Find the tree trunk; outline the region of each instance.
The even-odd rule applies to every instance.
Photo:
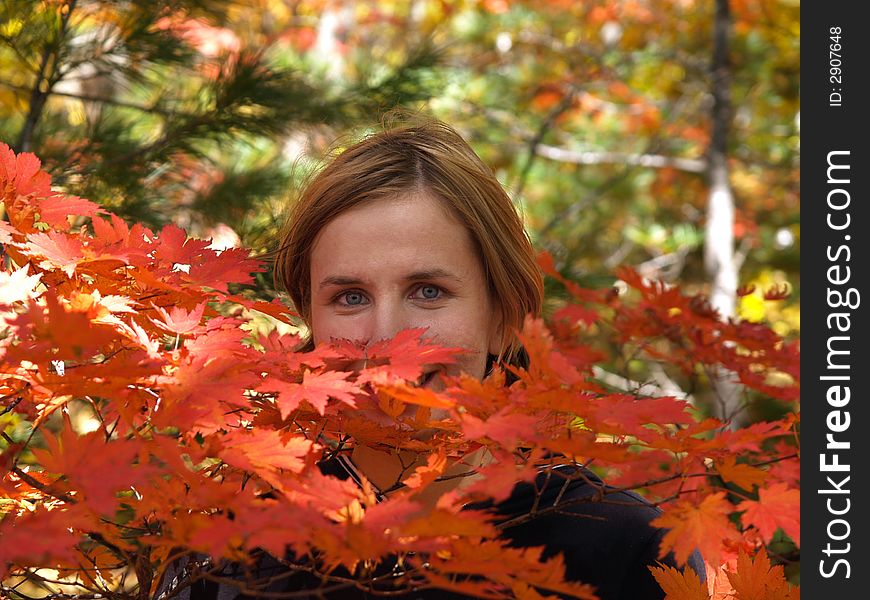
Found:
[[[711,302],[724,320],[735,316],[738,268],[734,250],[734,200],[729,181],[727,158],[727,143],[732,113],[730,101],[730,66],[728,57],[730,17],[728,0],[716,0],[716,8],[714,28],[714,49],[711,69],[712,79],[712,92],[714,101],[712,110],[713,130],[707,159],[709,191],[704,252],[705,266],[712,283]],[[720,405],[722,419],[734,419],[731,426],[736,426],[741,408],[742,387],[739,383],[735,373],[723,369],[711,374]]]

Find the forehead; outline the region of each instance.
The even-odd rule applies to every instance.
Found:
[[[416,194],[373,200],[344,211],[325,226],[315,240],[311,256],[311,274],[315,284],[320,276],[337,274],[360,277],[367,274],[397,271],[394,275],[403,276],[408,274],[399,271],[423,271],[437,269],[452,271],[459,275],[475,275],[472,271],[480,269],[480,262],[470,233],[444,202],[428,194]]]

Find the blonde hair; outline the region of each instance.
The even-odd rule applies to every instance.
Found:
[[[292,208],[276,254],[275,281],[287,291],[304,321],[309,325],[311,294],[310,269],[311,252],[318,234],[335,217],[354,206],[377,199],[426,192],[441,200],[467,228],[479,254],[490,295],[500,313],[503,333],[501,359],[514,363],[522,349],[515,334],[520,329],[527,314],[540,315],[543,296],[543,282],[531,243],[513,203],[492,172],[453,128],[438,120],[416,116],[409,118],[403,115],[403,122],[372,135],[344,150],[312,179]]]

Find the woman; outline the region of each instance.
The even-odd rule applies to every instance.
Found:
[[[435,390],[444,389],[442,375],[469,374],[482,379],[495,360],[522,365],[523,353],[513,331],[521,328],[525,315],[540,313],[544,286],[532,247],[509,198],[491,172],[457,133],[443,123],[431,122],[392,129],[345,150],[310,183],[292,210],[276,261],[276,282],[287,290],[311,332],[309,346],[345,338],[365,343],[390,338],[403,329],[422,327],[439,345],[466,349],[450,367],[431,365],[419,384]],[[387,455],[356,445],[352,460],[379,489],[389,490],[416,464],[397,454]]]
[[[445,123],[425,119],[378,133],[345,150],[311,181],[293,210],[276,259],[276,281],[285,287],[310,331],[307,349],[338,339],[349,339],[366,344],[389,338],[407,328],[426,328],[426,335],[442,346],[464,349],[455,365],[428,365],[417,384],[435,390],[444,389],[444,377],[462,372],[484,379],[495,362],[526,366],[527,359],[514,332],[521,329],[526,314],[539,315],[544,287],[530,242],[511,201],[497,180],[463,139]],[[565,559],[567,579],[593,584],[602,599],[662,598],[663,593],[646,567],[655,564],[662,532],[648,524],[660,512],[634,493],[618,492],[607,497],[617,502],[578,502],[570,509],[577,517],[549,515],[506,528],[503,534],[516,546],[545,546],[544,558],[561,552]],[[424,464],[427,457],[357,445],[349,457],[342,455],[321,465],[322,471],[340,477],[366,478],[384,497],[397,488],[415,465]],[[543,492],[536,506],[543,508],[559,500],[591,498],[602,482],[586,470],[563,491],[564,478],[541,478],[536,484]],[[496,509],[505,522],[529,513],[537,493],[532,485],[521,484]],[[269,594],[310,589],[318,584],[297,573],[266,588]],[[233,598],[238,593],[225,586],[200,584],[191,588],[190,598]],[[451,467],[453,474],[470,471],[487,458],[482,453]],[[282,567],[267,558],[260,562],[260,577],[280,574]],[[435,589],[401,597],[451,598],[456,596]],[[464,479],[450,476],[434,494],[442,493]],[[326,597],[360,597],[365,595],[354,589]],[[703,564],[696,554],[692,565],[703,577]],[[563,474],[576,474],[577,468],[570,465]]]

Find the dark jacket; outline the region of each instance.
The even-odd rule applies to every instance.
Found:
[[[596,592],[602,600],[661,599],[665,595],[647,567],[657,565],[659,544],[666,531],[652,527],[649,523],[663,512],[636,493],[622,491],[599,495],[600,488],[610,489],[591,471],[574,467],[564,467],[547,477],[541,473],[534,484],[518,484],[508,499],[498,505],[498,513],[510,517],[527,514],[532,509],[536,487],[543,490],[537,510],[553,506],[557,499],[562,510],[543,515],[505,530],[505,536],[517,547],[545,546],[542,558],[548,558],[561,552],[565,561],[566,579],[590,584],[596,587]],[[705,571],[702,556],[697,551],[690,557],[689,564],[704,581]],[[670,566],[676,566],[673,555],[668,555],[660,561]],[[562,491],[567,479],[567,489]]]

